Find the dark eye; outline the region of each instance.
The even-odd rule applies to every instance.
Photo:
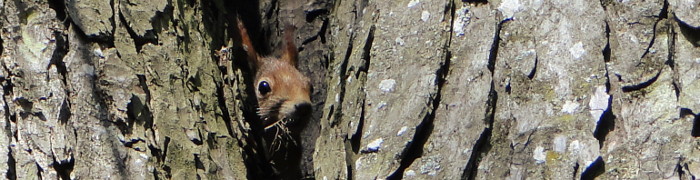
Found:
[[[258,90],[260,93],[260,94],[264,95],[270,92],[271,90],[269,83],[266,81],[262,81],[259,83]]]

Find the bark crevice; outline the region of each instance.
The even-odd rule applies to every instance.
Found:
[[[496,88],[493,78],[490,83],[490,87],[486,104],[486,109],[484,113],[484,119],[483,121],[486,126],[480,134],[473,146],[469,158],[461,175],[461,179],[476,179],[479,164],[484,156],[490,151],[492,146],[491,141],[493,127],[498,99],[498,94],[495,88]],[[495,33],[492,40],[491,48],[489,51],[488,62],[487,67],[491,73],[492,78],[495,74],[495,65],[501,40],[500,35],[503,25],[513,19],[508,18],[498,22],[496,25]],[[510,85],[506,84],[506,92],[510,94]]]
[[[53,9],[55,11],[57,19],[63,21],[67,20],[66,17],[67,17],[65,4],[63,0],[48,0],[49,8]]]
[[[436,112],[440,106],[441,100],[442,100],[443,88],[450,70],[452,55],[450,49],[452,41],[452,33],[454,25],[455,5],[453,1],[450,1],[445,7],[444,12],[446,16],[450,17],[449,21],[450,25],[447,34],[445,44],[442,45],[443,60],[435,73],[436,77],[435,81],[436,86],[436,93],[431,95],[430,109],[421,122],[416,127],[415,134],[400,154],[401,158],[399,167],[386,178],[388,179],[402,179],[404,175],[405,170],[412,165],[415,160],[423,156],[425,143],[426,143],[432,134],[434,127],[434,123],[436,116]],[[369,61],[365,62],[368,69],[369,67]],[[364,56],[369,56],[369,54],[365,54]]]
[[[75,160],[71,155],[70,159],[66,160],[62,160],[58,161],[54,156],[53,162],[51,165],[61,179],[67,180],[68,179],[72,179],[70,175],[75,165]]]
[[[7,146],[8,151],[8,155],[7,153],[8,159],[8,163],[7,161],[8,169],[5,177],[8,179],[13,180],[17,179],[16,168],[16,161],[12,152],[12,148],[8,147]]]
[[[667,19],[668,15],[668,7],[669,5],[668,0],[664,0],[662,9],[657,17],[657,20],[655,21],[652,30],[653,28],[653,33],[649,44],[640,58],[641,59],[645,58],[648,53],[649,53],[655,42],[658,31],[657,27],[660,22],[664,19]]]
[[[592,180],[606,172],[605,171],[605,163],[600,155],[596,160],[589,165],[588,166],[582,173],[581,176],[581,180]]]
[[[599,148],[602,148],[604,144],[606,136],[615,129],[615,123],[616,117],[613,113],[612,103],[614,95],[608,95],[608,104],[606,108],[601,116],[598,120],[595,129],[593,133],[594,137],[599,141]],[[611,86],[609,72],[609,68],[607,63],[611,60],[610,35],[610,28],[608,23],[606,19],[605,24],[605,30],[606,44],[601,52],[603,56],[604,60],[605,68],[605,83],[606,93],[610,94]]]
[[[650,86],[655,82],[656,82],[659,76],[660,76],[662,72],[661,68],[656,74],[656,75],[649,79],[649,80],[642,82],[638,84],[626,85],[621,88],[623,92],[626,92],[639,91],[645,88]]]
[[[687,40],[695,47],[700,47],[700,25],[696,27],[693,26],[680,19],[676,16],[674,14],[674,18],[677,23],[678,23],[681,33],[685,38]]]
[[[604,111],[597,123],[596,127],[593,133],[594,137],[599,141],[599,148],[602,148],[604,144],[606,136],[615,129],[615,124],[616,116],[613,114],[612,109],[613,95],[610,95],[608,99],[608,103],[607,107]]]
[[[691,117],[693,124],[691,128],[691,136],[696,137],[700,137],[700,112],[699,114],[695,114],[692,109],[686,108],[680,108],[680,117],[692,116]]]
[[[134,43],[134,47],[135,47],[137,53],[140,53],[142,48],[145,44],[150,43],[156,45],[158,44],[158,40],[157,40],[154,35],[153,38],[143,37],[137,34],[135,30],[131,27],[126,19],[122,13],[119,13],[119,18],[121,22],[124,26]],[[107,41],[112,43],[115,41],[111,40],[113,41]],[[78,29],[80,28],[75,28]]]

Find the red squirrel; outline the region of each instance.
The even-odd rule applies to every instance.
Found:
[[[263,125],[266,130],[276,126],[283,126],[289,123],[307,118],[310,114],[312,110],[310,96],[312,88],[310,84],[310,79],[297,69],[298,57],[298,52],[294,42],[294,27],[290,25],[285,26],[283,51],[281,57],[273,57],[263,56],[257,53],[250,39],[248,32],[241,20],[238,18],[238,26],[242,42],[242,46],[247,55],[247,60],[251,67],[254,73],[254,88],[258,103],[257,113],[261,120]]]

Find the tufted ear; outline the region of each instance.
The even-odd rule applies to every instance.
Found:
[[[284,37],[284,51],[282,55],[281,60],[286,62],[296,67],[297,66],[298,58],[298,53],[297,48],[294,42],[294,38],[295,36],[294,34],[295,28],[292,24],[288,24],[285,26]]]
[[[249,35],[245,26],[239,16],[238,15],[237,19],[237,23],[241,39],[241,45],[245,52],[246,50],[248,64],[250,65],[252,70],[256,70],[263,65],[262,59],[256,51],[253,45]]]

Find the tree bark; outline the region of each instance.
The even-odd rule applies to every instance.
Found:
[[[532,0],[456,1],[452,0],[346,1],[311,0],[205,1],[128,0],[90,1],[65,0],[33,1],[0,1],[0,83],[2,90],[0,132],[0,171],[7,179],[424,179],[521,179],[525,178],[636,179],[696,179],[700,174],[700,20],[696,13],[700,8],[698,2],[673,0],[639,1],[544,1]],[[261,127],[257,114],[251,72],[243,58],[236,18],[244,21],[256,49],[267,56],[278,53],[283,27],[289,23],[298,29],[294,37],[300,53],[299,69],[312,79],[314,112],[294,137],[276,148],[275,137]]]

